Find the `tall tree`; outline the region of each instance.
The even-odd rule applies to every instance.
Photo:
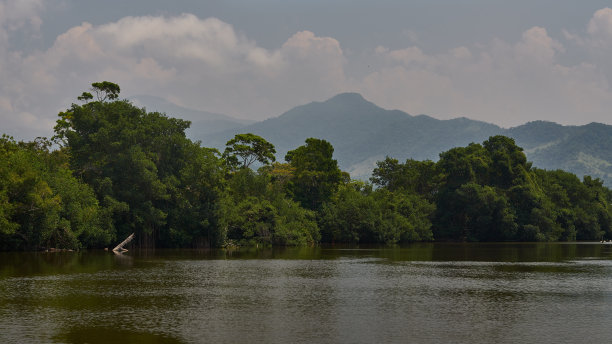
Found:
[[[489,184],[505,188],[515,185],[521,184],[525,181],[526,173],[531,167],[527,160],[522,148],[516,145],[514,139],[505,136],[497,135],[490,138],[483,143],[483,147],[487,151],[490,158],[489,171]]]
[[[135,231],[142,245],[153,246],[157,238],[167,238],[172,229],[178,228],[170,222],[177,221],[177,216],[168,217],[170,211],[177,212],[177,207],[192,205],[181,201],[182,189],[193,184],[195,176],[189,175],[187,166],[201,161],[191,141],[186,138],[185,131],[191,123],[155,112],[150,113],[124,100],[117,100],[119,87],[111,82],[93,83],[93,89],[98,95],[98,100],[81,105],[73,104],[71,108],[59,114],[59,119],[55,128],[56,137],[63,142],[71,157],[71,166],[77,175],[93,187],[100,202],[114,211],[114,223],[121,237]]]
[[[275,149],[273,145],[261,137],[250,133],[238,134],[226,143],[226,148],[223,155],[231,169],[244,168],[248,168],[256,161],[265,165],[275,161]]]
[[[108,243],[114,235],[108,214],[100,208],[92,190],[73,176],[67,166],[67,156],[61,151],[49,151],[50,143],[44,139],[31,142],[17,142],[4,135],[0,140],[0,249],[37,249],[43,247],[51,247],[77,249],[83,247],[99,247]]]
[[[333,146],[328,142],[324,140],[313,138],[307,138],[306,144],[288,152],[284,159],[295,169],[294,176],[288,183],[288,188],[295,200],[301,203],[304,207],[314,210],[319,209],[322,204],[329,199],[336,190],[343,177],[342,171],[338,168],[337,160],[333,159]]]
[[[399,163],[397,159],[386,157],[385,160],[377,162],[377,166],[373,171],[370,181],[375,184],[388,190],[394,192],[400,190],[421,194],[431,200],[438,190],[443,176],[439,172],[436,164],[431,161],[419,161],[411,159],[407,159],[405,163]]]

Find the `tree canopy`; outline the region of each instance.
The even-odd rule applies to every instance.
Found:
[[[324,140],[313,138],[308,138],[305,142],[306,144],[288,152],[284,159],[295,169],[294,176],[288,184],[288,188],[294,199],[299,202],[305,207],[313,210],[317,209],[333,195],[342,179],[342,173],[337,164],[337,161],[332,157],[334,149],[330,143]]]
[[[59,114],[53,140],[40,138],[30,142],[18,142],[6,135],[0,137],[0,250],[59,248],[75,249],[105,247],[135,232],[139,247],[198,247],[248,245],[312,245],[320,243],[399,243],[436,240],[467,241],[556,241],[612,239],[612,191],[604,186],[602,181],[586,176],[582,181],[572,173],[559,170],[550,171],[532,167],[522,150],[511,138],[499,136],[442,152],[437,162],[408,159],[402,163],[390,156],[378,162],[369,183],[352,179],[338,168],[333,146],[327,140],[312,138],[285,155],[286,163],[276,162],[274,144],[254,134],[240,134],[229,140],[223,155],[184,136],[190,122],[140,108],[119,97],[120,86],[109,82],[91,84],[97,100],[87,91],[79,97],[83,104],[74,104]]]
[[[261,137],[250,133],[238,134],[232,139],[227,142],[223,157],[227,162],[230,167],[234,169],[239,168],[249,168],[255,161],[265,165],[275,161],[275,149],[273,145]]]

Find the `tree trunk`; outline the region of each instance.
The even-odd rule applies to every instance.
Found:
[[[113,249],[114,252],[124,252],[128,250],[123,248],[126,245],[134,238],[135,234],[133,233],[129,236],[122,242]]]

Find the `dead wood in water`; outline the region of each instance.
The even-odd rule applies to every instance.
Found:
[[[130,235],[123,241],[113,249],[113,252],[125,252],[129,250],[122,248],[126,245],[134,238],[135,234],[136,233],[133,233]]]

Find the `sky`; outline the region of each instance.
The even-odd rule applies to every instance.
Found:
[[[106,80],[118,83],[125,98],[141,95],[158,96],[184,107],[256,120],[277,116],[297,105],[326,100],[341,92],[357,92],[381,107],[402,110],[412,115],[425,114],[441,119],[465,117],[511,127],[535,120],[546,120],[568,125],[578,125],[596,122],[612,124],[612,10],[609,1],[587,0],[415,0],[411,1],[313,0],[173,0],[0,0],[0,131],[21,139],[51,135],[58,112],[67,109],[93,82]]]

